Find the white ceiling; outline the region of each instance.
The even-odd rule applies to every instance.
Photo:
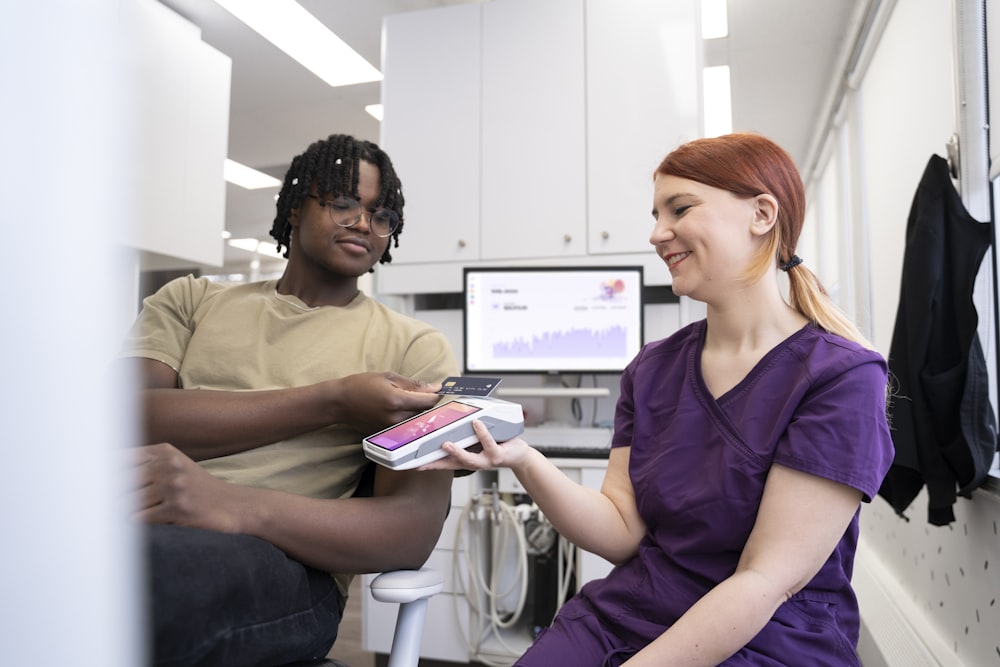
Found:
[[[731,69],[734,129],[762,132],[785,147],[802,168],[810,155],[812,138],[818,126],[824,121],[831,82],[838,80],[869,0],[729,0],[729,37],[706,46],[706,64],[729,64]],[[281,178],[291,159],[314,141],[333,133],[345,133],[378,142],[380,125],[363,107],[380,101],[380,83],[331,88],[210,0],[159,0],[202,29],[202,40],[232,58],[232,83],[228,157]],[[380,66],[382,17],[390,14],[482,0],[297,0],[371,63]],[[234,236],[270,240],[268,234],[274,214],[274,189],[251,191],[227,184],[226,227]],[[249,253],[227,248],[226,265],[248,263]]]

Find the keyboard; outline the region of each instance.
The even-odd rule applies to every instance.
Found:
[[[612,429],[606,428],[544,426],[526,427],[521,438],[548,457],[557,458],[609,458]]]

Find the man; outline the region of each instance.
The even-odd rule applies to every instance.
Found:
[[[360,446],[362,437],[435,405],[440,380],[458,372],[447,338],[429,326],[393,312],[358,291],[358,278],[391,258],[388,245],[402,233],[403,192],[388,156],[374,144],[340,134],[315,143],[294,159],[284,180],[271,233],[289,260],[281,279],[228,287],[190,276],[170,282],[147,300],[122,349],[140,376],[146,446],[139,450],[138,516],[149,524],[153,648],[156,665],[281,664],[325,655],[334,641],[352,573],[421,567],[436,543],[446,515],[452,474],[446,471],[400,472],[377,467],[372,497],[352,497],[367,465]]]

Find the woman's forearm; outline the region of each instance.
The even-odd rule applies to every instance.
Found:
[[[625,663],[629,667],[657,667],[667,664],[677,667],[714,667],[738,651],[756,636],[787,597],[764,577],[751,570],[742,570],[720,583],[687,611],[674,625]]]
[[[598,491],[583,486],[568,478],[560,469],[537,450],[531,449],[525,460],[512,470],[528,494],[539,507],[560,535],[584,550],[594,553],[614,563],[619,563],[634,555],[641,535],[636,535],[631,532],[621,513],[609,497]]]

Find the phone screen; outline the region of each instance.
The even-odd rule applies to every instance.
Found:
[[[426,412],[420,414],[366,439],[371,443],[391,451],[408,444],[419,438],[457,421],[466,416],[482,410],[477,407],[457,401],[452,401]]]

